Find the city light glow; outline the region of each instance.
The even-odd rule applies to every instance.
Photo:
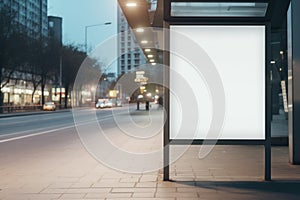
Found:
[[[137,5],[137,4],[133,2],[130,2],[125,5],[128,7],[136,7]]]

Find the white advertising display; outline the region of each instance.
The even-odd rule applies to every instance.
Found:
[[[232,140],[265,140],[265,30],[265,26],[192,26],[170,25],[170,139],[209,139]],[[224,99],[217,100],[224,102],[225,112],[223,124],[220,133],[209,134],[208,132],[211,126],[213,115],[218,114],[218,110],[214,110],[211,92],[213,92],[207,83],[207,79],[214,79],[214,77],[206,77],[201,71],[207,66],[195,66],[188,60],[186,55],[198,53],[192,46],[189,50],[182,52],[182,45],[186,42],[178,38],[177,34],[183,35],[190,40],[194,41],[206,54],[213,64],[220,77],[224,90]],[[189,114],[182,114],[184,110],[188,110],[191,115],[196,113],[196,117],[192,117],[183,123],[183,119],[189,118]],[[201,54],[198,59],[204,59]],[[179,56],[177,52],[181,52]]]

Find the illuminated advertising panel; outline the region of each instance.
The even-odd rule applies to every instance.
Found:
[[[265,26],[194,26],[170,25],[170,139],[210,139],[233,140],[265,140]],[[192,63],[187,59],[188,55],[193,55],[197,56],[197,50],[192,46],[183,50],[182,45],[186,43],[177,35],[182,35],[195,43],[206,53],[205,58],[199,52],[199,60],[210,60],[218,74],[224,90],[225,97],[217,100],[224,102],[225,111],[223,124],[220,133],[216,134],[209,134],[209,128],[213,129],[212,118],[218,113],[213,104],[211,93],[216,91],[211,91],[210,85],[207,84],[207,80],[212,80],[217,77],[207,77],[202,73],[205,68],[205,64],[197,66]],[[188,118],[189,114],[181,115],[186,109],[191,115],[196,113],[196,115],[187,120],[182,120]]]

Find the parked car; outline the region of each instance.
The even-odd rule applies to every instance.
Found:
[[[109,108],[113,107],[113,103],[111,99],[99,99],[95,105],[95,106],[97,109],[99,108],[103,109],[101,108]]]
[[[55,111],[56,110],[56,106],[54,102],[46,102],[43,106],[43,110],[46,111]]]
[[[98,100],[96,104],[95,103],[95,107],[98,109],[99,108],[105,108],[106,107],[105,102],[105,100]]]
[[[111,108],[115,105],[113,105],[113,101],[110,99],[106,101],[105,104],[107,108]]]

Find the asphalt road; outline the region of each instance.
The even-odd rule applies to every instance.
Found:
[[[66,129],[73,128],[75,127],[75,124],[72,110],[64,112],[53,112],[45,114],[39,114],[23,116],[19,116],[4,118],[0,118],[0,143],[16,140],[23,138],[55,132],[60,132]],[[128,111],[128,107],[124,107],[120,108],[106,109],[101,109],[97,110],[93,108],[88,109],[84,109],[80,112],[76,112],[77,117],[81,117],[84,119],[90,120],[90,116],[95,114],[95,118],[92,120],[96,120],[100,123],[108,128],[114,126],[113,115],[118,115],[124,113]],[[81,123],[89,123],[89,121],[81,121]]]

